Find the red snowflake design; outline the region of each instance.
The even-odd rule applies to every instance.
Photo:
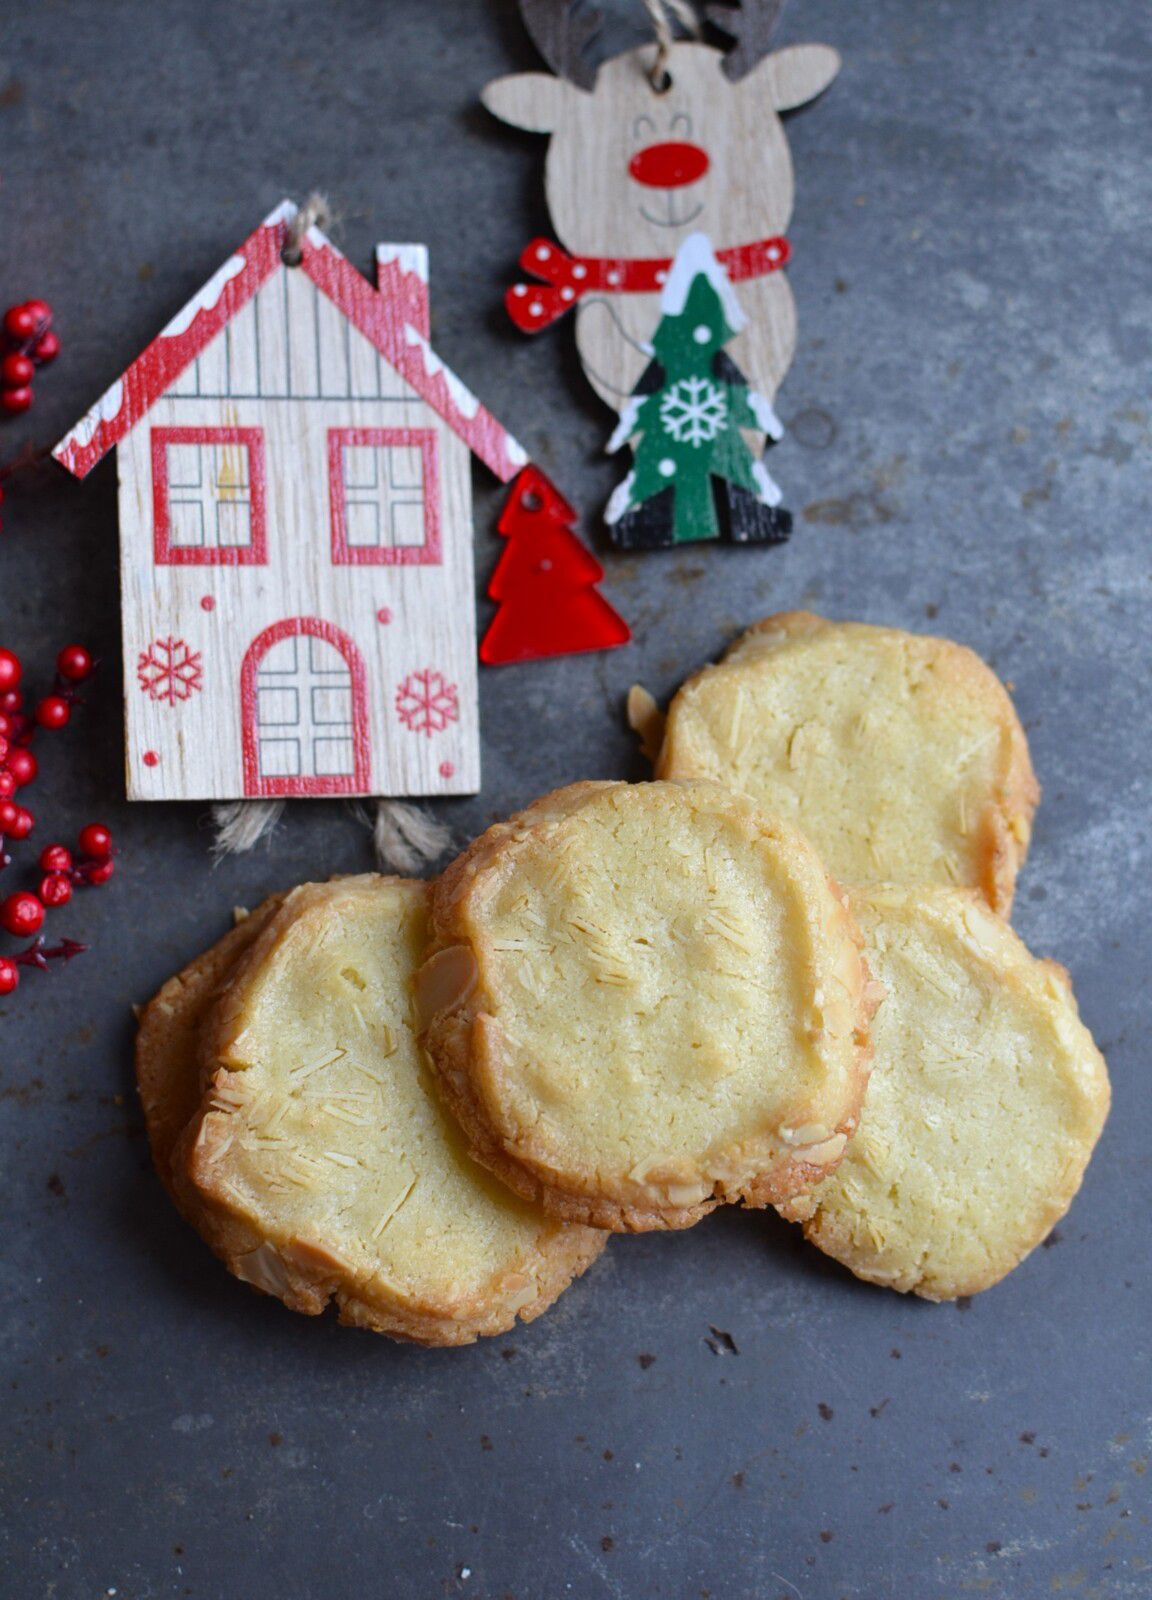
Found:
[[[447,681],[443,674],[432,669],[422,669],[411,673],[400,684],[395,697],[396,710],[402,724],[411,731],[431,738],[433,734],[444,730],[450,722],[459,720],[458,691],[456,685]]]
[[[155,641],[138,655],[137,672],[140,687],[149,698],[172,705],[189,699],[203,687],[202,654],[190,648],[184,640],[170,637]]]

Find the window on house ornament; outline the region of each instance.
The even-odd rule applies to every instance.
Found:
[[[436,564],[440,562],[440,493],[438,438],[434,429],[334,429],[329,431],[329,468],[332,526],[332,557],[335,564]]]
[[[151,434],[153,481],[155,560],[160,564],[263,564],[267,561],[263,432],[258,428],[207,427],[157,428]]]

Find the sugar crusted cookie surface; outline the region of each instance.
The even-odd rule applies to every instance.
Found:
[[[870,964],[887,991],[873,1024],[874,1064],[860,1125],[837,1172],[809,1195],[780,1208],[790,1219],[803,1221],[806,1237],[864,1279],[937,1300],[975,1293],[996,1283],[1045,1237],[1071,1204],[1107,1115],[1110,1095],[1106,1065],[1078,1014],[1064,970],[1032,956],[1016,935],[972,894],[924,886],[916,889],[879,888],[852,896]]]
[[[807,833],[836,878],[845,884],[934,882],[977,889],[993,908],[1007,915],[1027,848],[1039,793],[1022,729],[1004,685],[975,653],[950,641],[859,623],[837,623],[799,611],[768,618],[738,638],[720,662],[687,680],[670,703],[656,775],[669,778],[709,777],[745,792],[767,811],[793,822]]]
[[[602,1249],[603,1234],[561,1225],[506,1191],[467,1157],[462,1139],[435,1096],[411,1021],[411,980],[427,936],[427,887],[403,880],[362,877],[294,890],[255,939],[208,1020],[202,1045],[212,1077],[207,1096],[172,1156],[210,1215],[206,1237],[236,1275],[301,1311],[318,1312],[333,1298],[344,1321],[429,1344],[461,1344],[539,1314]]]
[[[615,1230],[688,1226],[722,1200],[764,1204],[804,1190],[838,1162],[855,1122],[867,1075],[867,1018],[873,999],[852,918],[806,839],[716,785],[586,783],[556,792],[484,835],[445,873],[433,891],[434,953],[418,979],[419,1004],[445,1098],[464,1126],[476,1156],[513,1187],[560,1215]]]

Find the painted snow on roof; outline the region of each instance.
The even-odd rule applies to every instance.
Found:
[[[379,293],[313,225],[302,241],[299,267],[287,267],[280,258],[289,222],[297,208],[287,200],[279,205],[162,331],[52,452],[57,460],[81,478],[138,423],[159,397],[167,392],[198,393],[204,367],[225,353],[223,383],[233,383],[229,339],[213,343],[270,279],[281,274],[293,314],[305,301],[288,283],[299,272],[342,314],[341,322],[359,330],[381,356],[502,481],[507,481],[526,463],[527,454],[433,351],[422,333],[411,325],[412,305],[406,298]],[[291,368],[286,393],[297,394]],[[318,354],[316,392],[321,392]],[[195,377],[187,372],[197,362]]]
[[[377,290],[386,296],[400,299],[403,319],[427,339],[430,333],[430,316],[428,250],[422,243],[377,243],[375,253]]]
[[[123,380],[117,379],[82,417],[67,437],[81,447],[88,446],[100,426],[116,418],[123,403]]]
[[[407,324],[404,329],[404,338],[407,345],[420,353],[425,371],[430,378],[442,377],[453,403],[461,414],[470,419],[475,418],[480,409],[480,402],[464,383],[449,370],[431,348],[427,340],[412,327]]]
[[[427,283],[429,278],[427,246],[419,243],[398,244],[381,242],[376,245],[375,255],[378,267],[396,264],[402,271],[416,274],[422,282]]]
[[[738,333],[747,325],[747,318],[740,305],[724,267],[719,263],[707,235],[697,232],[686,237],[677,251],[661,296],[661,312],[665,315],[675,316],[682,313],[692,284],[698,276],[704,275],[712,285],[720,299],[726,320],[734,333]]]
[[[214,309],[227,283],[244,270],[246,263],[244,255],[236,254],[226,260],[213,276],[201,289],[170,321],[162,331],[160,337],[171,338],[184,333],[192,324],[201,311]]]

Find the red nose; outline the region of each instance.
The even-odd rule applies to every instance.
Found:
[[[638,182],[649,187],[671,189],[695,182],[709,170],[710,160],[705,150],[694,144],[682,142],[663,142],[643,148],[632,157],[629,163],[629,174]]]

